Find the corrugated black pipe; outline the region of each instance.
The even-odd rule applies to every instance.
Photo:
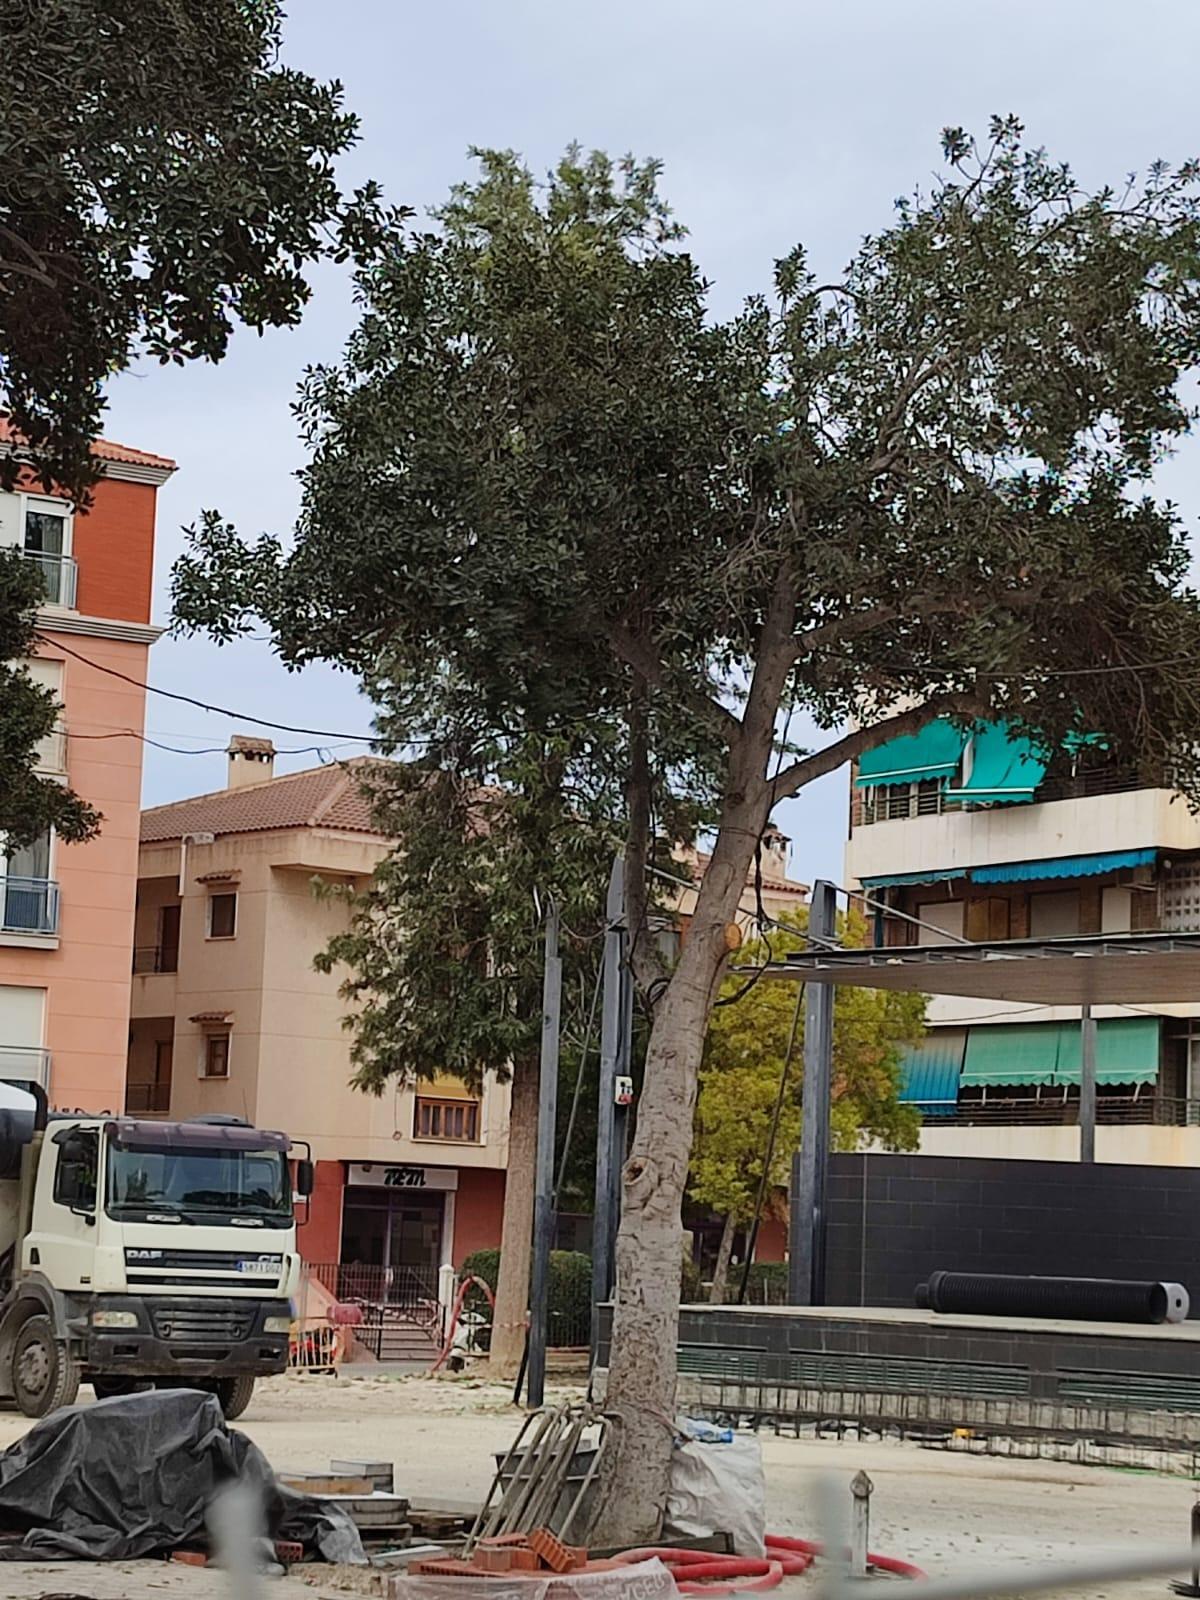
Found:
[[[1184,1321],[1189,1314],[1188,1290],[1176,1283],[985,1274],[936,1271],[916,1291],[916,1304],[933,1312],[1155,1324]]]

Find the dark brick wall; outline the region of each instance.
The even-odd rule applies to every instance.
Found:
[[[1200,1316],[1200,1169],[854,1154],[831,1157],[827,1305],[912,1306],[915,1286],[936,1269],[966,1271],[1178,1281],[1188,1288],[1195,1316]]]

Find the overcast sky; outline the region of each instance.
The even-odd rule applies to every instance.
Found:
[[[713,287],[713,310],[729,314],[746,294],[769,287],[772,262],[800,240],[823,275],[839,269],[863,233],[888,225],[894,197],[927,180],[937,163],[939,129],[957,123],[984,134],[991,113],[1018,113],[1033,137],[1094,185],[1163,157],[1173,162],[1200,153],[1200,125],[1193,108],[1200,7],[1188,0],[847,0],[833,7],[796,0],[445,0],[434,6],[371,0],[294,0],[284,34],[287,64],[345,84],[347,105],[362,118],[362,141],[342,166],[346,185],[375,176],[393,200],[424,211],[469,171],[469,145],[512,147],[536,169],[549,167],[568,142],[664,160],[663,186]],[[105,432],[115,439],[174,456],[181,469],[159,496],[156,621],[167,621],[166,576],[182,542],[181,528],[206,507],[217,507],[246,532],[290,530],[298,502],[294,471],[302,460],[289,407],[304,365],[335,357],[354,320],[345,276],[322,268],[302,326],[260,338],[242,331],[220,367],[140,368],[115,382]],[[209,642],[162,639],[151,652],[151,683],[266,718],[331,733],[369,733],[370,711],[346,676],[320,668],[289,676],[260,641],[218,651]],[[793,873],[840,878],[848,779],[843,771],[780,808],[777,820],[793,839]],[[152,738],[191,751],[224,746],[231,732],[252,725],[150,696],[146,726]],[[220,754],[173,754],[147,747],[144,795],[149,805],[223,785]],[[1159,479],[1192,524],[1200,507],[1200,446],[1190,444]],[[276,732],[281,750],[320,744],[327,758],[361,747]],[[277,772],[313,764],[321,757],[312,751],[281,758]]]

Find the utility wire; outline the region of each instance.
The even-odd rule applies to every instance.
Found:
[[[375,746],[381,741],[376,737],[337,732],[287,724],[208,703],[188,695],[160,688],[116,669],[102,664],[65,645],[58,638],[50,639],[39,633],[38,638],[44,643],[101,672],[147,692],[239,721],[291,733],[306,735],[331,741],[364,744]],[[430,742],[425,740],[408,740],[412,744]]]

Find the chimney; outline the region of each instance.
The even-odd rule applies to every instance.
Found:
[[[271,779],[273,775],[275,752],[273,742],[269,739],[250,736],[233,735],[228,746],[228,765],[227,790],[233,790]]]

